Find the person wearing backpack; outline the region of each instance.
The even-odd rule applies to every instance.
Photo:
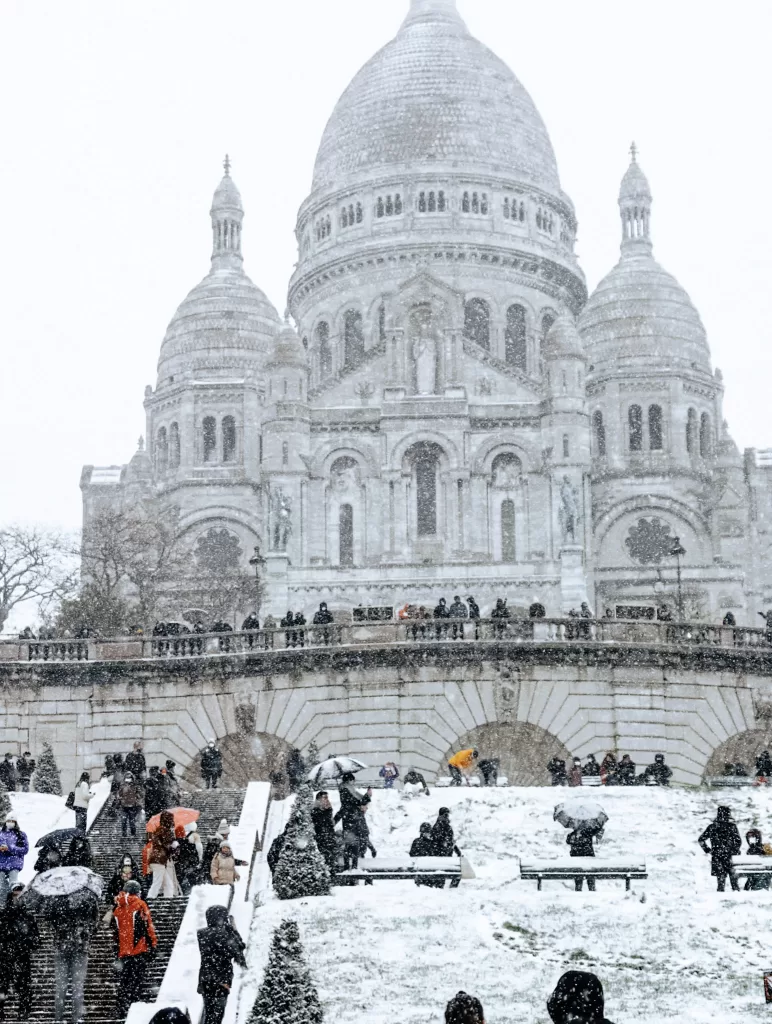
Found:
[[[123,890],[115,897],[112,924],[118,962],[120,966],[119,985],[116,1002],[117,1015],[123,1019],[132,1003],[139,1000],[148,966],[157,948],[158,940],[149,908],[141,897],[141,888],[138,881],[130,880],[125,883]]]

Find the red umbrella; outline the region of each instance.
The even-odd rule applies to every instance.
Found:
[[[178,807],[169,809],[168,813],[173,814],[175,828],[178,826],[184,826],[192,822],[196,822],[200,816],[200,811],[195,809]],[[160,826],[160,822],[161,814],[157,814],[150,819],[147,823],[146,828],[147,832],[155,832]]]

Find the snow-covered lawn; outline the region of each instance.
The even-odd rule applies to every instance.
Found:
[[[626,894],[623,881],[599,882],[596,894],[574,892],[572,883],[547,882],[539,893],[534,882],[519,881],[518,858],[567,856],[566,831],[551,819],[553,806],[571,791],[543,789],[435,790],[430,797],[405,798],[398,792],[377,792],[368,817],[373,842],[381,856],[406,853],[423,820],[434,820],[440,806],[449,806],[458,841],[478,875],[455,890],[418,888],[411,882],[380,882],[371,887],[337,888],[330,897],[282,903],[270,896],[255,915],[249,942],[249,976],[241,992],[239,1021],[244,1021],[264,968],[273,927],[284,917],[296,917],[328,1020],[340,1024],[422,1024],[441,1021],[446,1001],[461,988],[482,1000],[488,1024],[548,1024],[545,1002],[561,973],[570,968],[598,973],[605,987],[608,1018],[616,1024],[660,1024],[664,1021],[755,1024],[765,1013],[761,973],[772,968],[772,892],[716,893],[708,858],[695,842],[721,802],[730,805],[743,837],[748,828],[760,827],[765,841],[772,840],[772,791],[756,790],[733,793],[635,788],[592,791],[611,817],[598,856],[645,858],[650,875]]]

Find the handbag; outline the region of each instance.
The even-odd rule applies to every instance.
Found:
[[[70,791],[66,799],[65,803],[65,807],[69,809],[73,809],[74,807],[75,794],[74,791]]]

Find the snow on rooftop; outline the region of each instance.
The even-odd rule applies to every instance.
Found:
[[[478,996],[492,1024],[550,1024],[545,1002],[564,970],[575,969],[596,972],[605,987],[607,1018],[620,1024],[716,1024],[752,1024],[765,1013],[761,972],[772,967],[768,938],[772,892],[716,893],[709,860],[695,841],[723,803],[730,806],[743,838],[748,827],[761,827],[765,842],[772,838],[772,792],[636,789],[594,790],[610,818],[598,856],[645,858],[650,876],[626,895],[623,882],[598,881],[596,894],[574,892],[572,883],[545,882],[543,891],[519,879],[519,858],[567,856],[566,831],[552,820],[553,805],[570,794],[549,789],[433,790],[431,797],[404,798],[400,793],[377,791],[367,817],[373,843],[380,857],[405,854],[423,821],[434,821],[440,806],[449,806],[458,844],[478,874],[455,890],[419,888],[410,882],[377,882],[371,887],[338,887],[330,897],[281,902],[272,897],[256,911],[249,942],[249,970],[239,997],[239,1022],[246,1021],[266,962],[272,930],[285,917],[296,919],[328,1021],[338,1024],[428,1024],[442,1021],[446,1003],[460,988]]]

